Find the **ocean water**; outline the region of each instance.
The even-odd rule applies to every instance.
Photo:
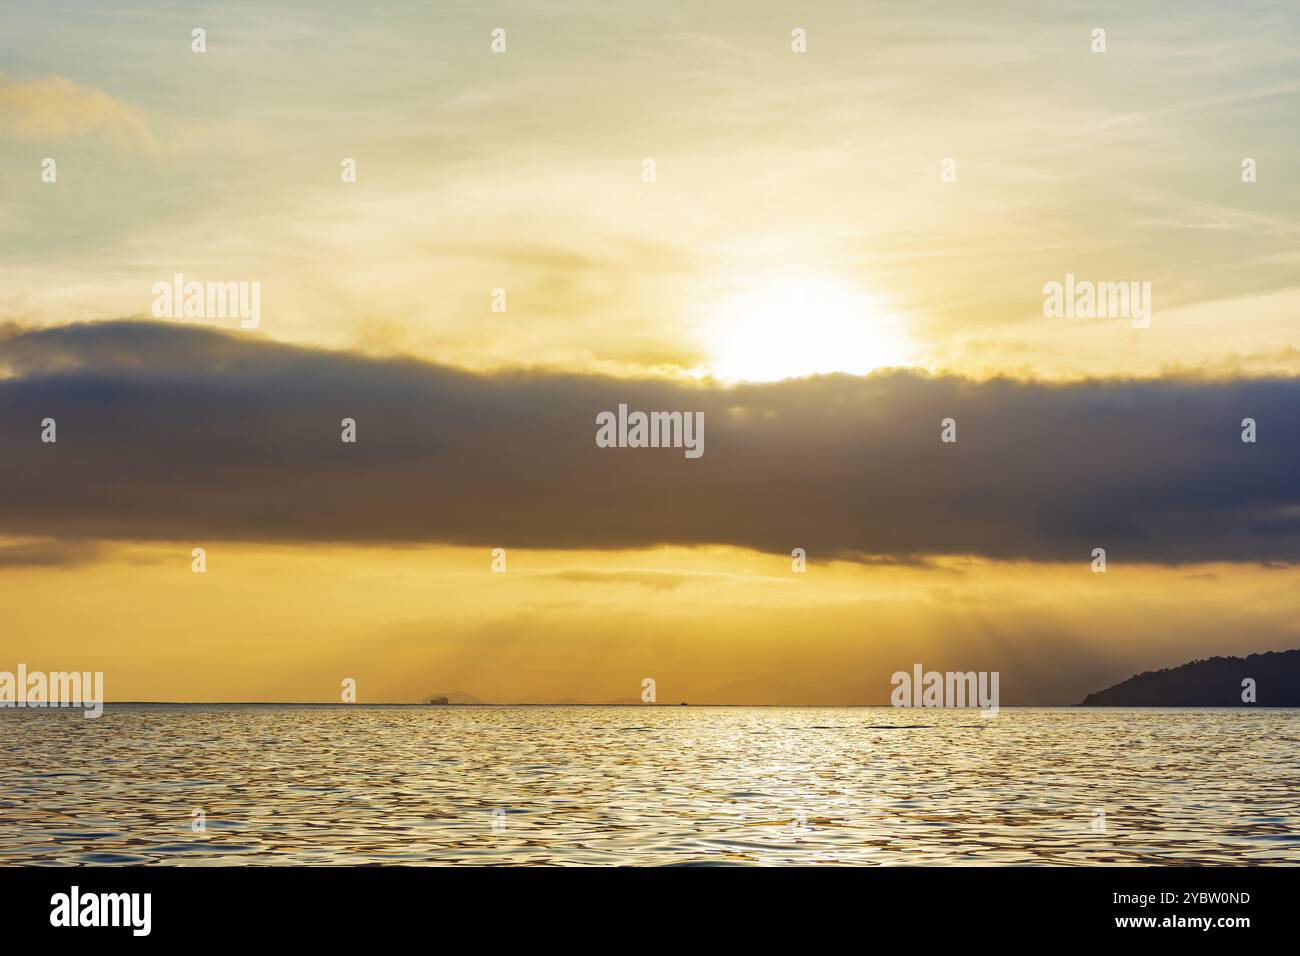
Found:
[[[0,864],[648,864],[1088,865],[1300,863],[1300,710],[1004,709],[992,719],[971,711],[870,708],[592,707],[415,707],[224,705],[109,705],[101,718],[87,721],[79,711],[0,710]],[[193,832],[200,809],[206,830]]]

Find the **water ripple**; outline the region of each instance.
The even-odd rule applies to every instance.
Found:
[[[90,721],[70,711],[0,710],[0,864],[490,864],[997,864],[1116,865],[1300,863],[1300,713],[1293,710],[1005,710],[976,724],[962,711],[902,711],[872,708],[642,708],[631,722],[625,708],[465,708],[121,705]],[[204,813],[204,830],[194,832],[195,809]]]

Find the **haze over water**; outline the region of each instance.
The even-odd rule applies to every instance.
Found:
[[[108,705],[102,718],[87,721],[79,711],[3,710],[0,720],[0,864],[815,864],[1300,864],[1300,715],[1294,710],[1005,709],[990,719],[973,710],[901,710],[889,708],[536,707],[416,707],[257,705]],[[206,815],[206,833],[191,831],[196,808]]]

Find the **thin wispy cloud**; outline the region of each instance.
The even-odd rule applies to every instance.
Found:
[[[52,75],[20,82],[0,73],[0,125],[8,135],[15,135],[30,142],[54,144],[70,138],[99,135],[121,148],[153,148],[156,144],[144,111],[100,89],[76,83],[64,76]]]

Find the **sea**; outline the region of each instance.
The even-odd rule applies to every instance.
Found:
[[[991,718],[977,711],[864,707],[199,705],[109,704],[97,720],[77,710],[0,710],[0,864],[57,865],[883,865],[1051,865],[1074,866],[1300,864],[1300,710],[1212,709],[1004,708]]]

